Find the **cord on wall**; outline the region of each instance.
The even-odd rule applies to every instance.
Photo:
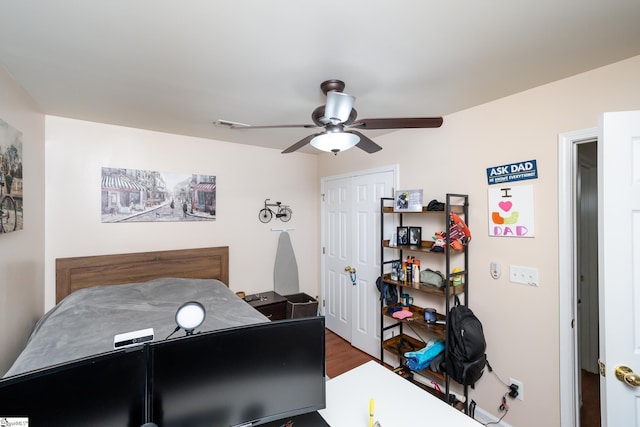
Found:
[[[513,399],[517,397],[519,393],[519,388],[517,384],[513,384],[513,382],[508,383],[502,380],[502,378],[494,370],[487,359],[486,365],[490,373],[492,373],[500,383],[507,387],[508,391],[501,397],[499,408],[500,412],[503,412],[501,416],[497,420],[483,424],[484,426],[495,425],[501,424],[502,421],[509,411],[509,405],[506,398],[508,396]]]
[[[503,419],[507,414],[509,410],[509,407],[506,398],[507,394],[504,394],[501,399],[501,403],[499,406],[499,411],[504,412],[500,418],[495,421],[490,422],[483,424],[484,426],[495,425],[500,424]]]

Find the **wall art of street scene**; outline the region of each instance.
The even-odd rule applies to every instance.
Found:
[[[23,172],[22,133],[11,126],[0,118],[0,234],[7,233],[23,229]]]
[[[179,221],[210,221],[216,219],[216,176],[191,174],[186,174],[130,169],[102,167],[102,223],[123,222],[156,222]]]

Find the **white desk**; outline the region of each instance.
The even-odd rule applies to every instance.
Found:
[[[382,427],[400,427],[418,425],[469,427],[477,427],[481,424],[434,396],[377,363],[372,361],[329,380],[326,385],[326,408],[318,411],[331,427],[369,427],[369,400],[375,398],[374,413],[374,420],[378,420]]]

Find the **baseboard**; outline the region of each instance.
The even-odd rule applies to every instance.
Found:
[[[474,419],[483,424],[491,422],[491,426],[506,427],[513,427],[507,423],[503,420],[499,422],[497,422],[499,418],[497,418],[492,414],[482,409],[483,408],[476,407],[474,417]],[[508,417],[508,413],[505,417],[506,418]]]

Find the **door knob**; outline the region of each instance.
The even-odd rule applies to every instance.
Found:
[[[357,285],[356,284],[356,268],[348,265],[346,266],[345,267],[345,271],[349,273],[349,276],[353,286]]]
[[[623,382],[633,387],[640,387],[640,376],[634,373],[630,367],[624,366],[618,366],[615,370],[615,374],[618,379]]]

